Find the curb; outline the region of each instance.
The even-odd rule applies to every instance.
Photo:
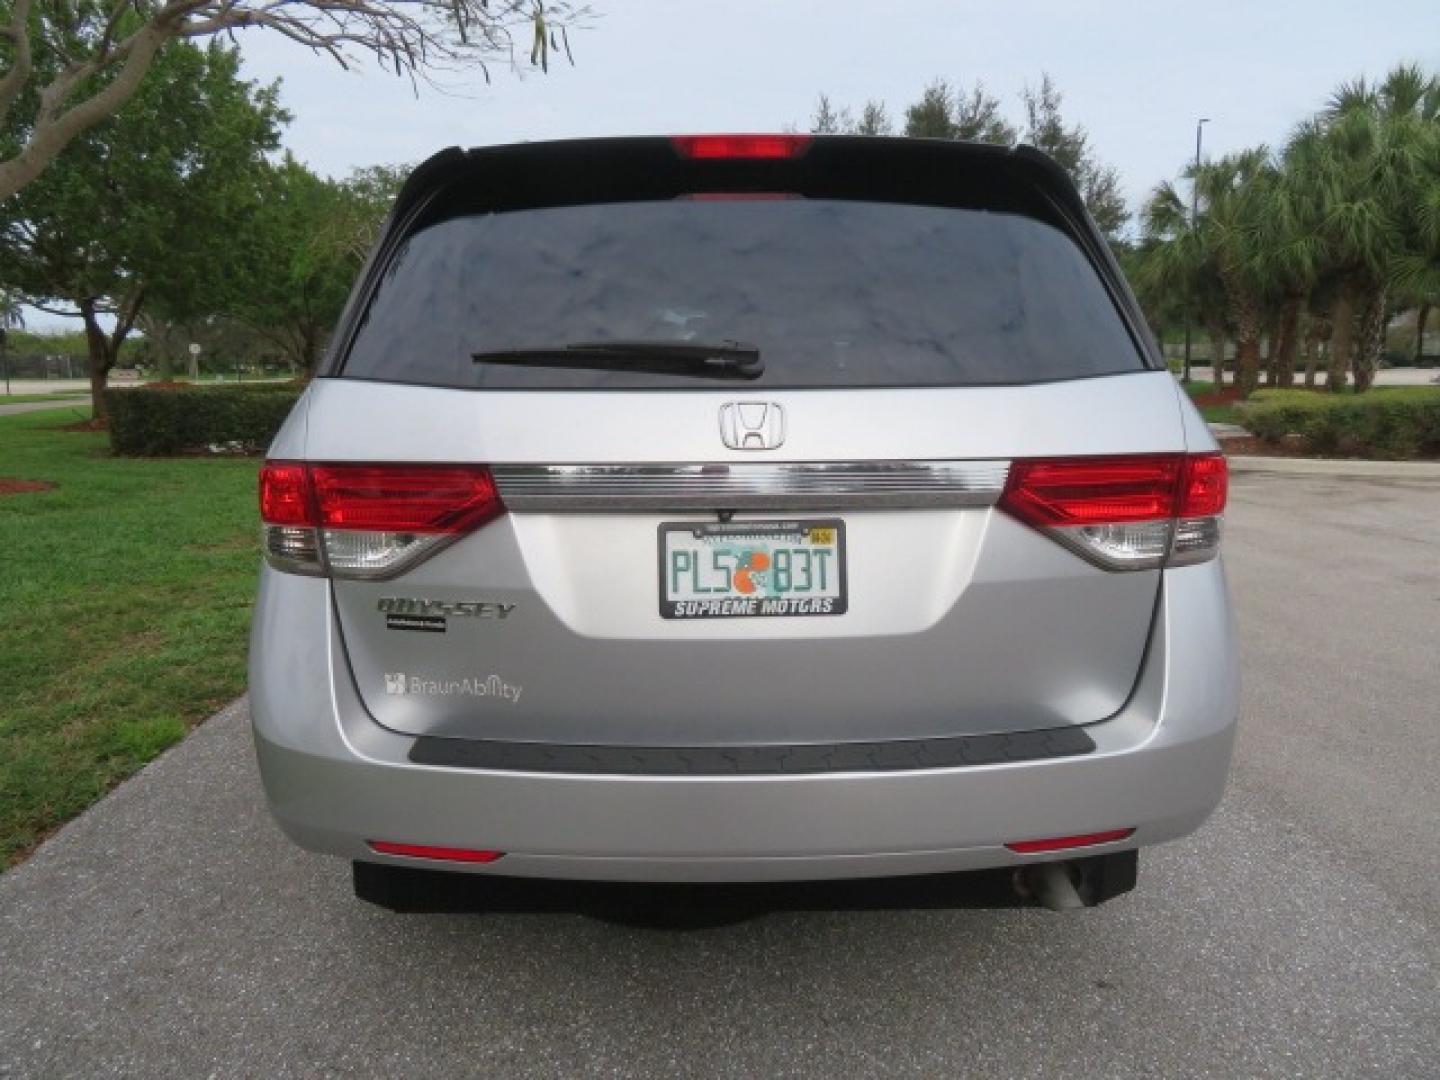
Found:
[[[1249,435],[1249,431],[1240,425],[1217,422],[1211,422],[1207,425],[1217,440],[1229,437],[1245,437]]]
[[[1237,455],[1228,457],[1230,471],[1237,473],[1249,473],[1343,477],[1367,479],[1397,479],[1440,482],[1440,462],[1379,461],[1354,459],[1292,458]]]

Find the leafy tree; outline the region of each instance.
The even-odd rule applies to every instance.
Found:
[[[860,119],[855,128],[855,134],[875,136],[888,136],[893,134],[893,123],[883,102],[875,101],[868,101],[864,107]]]
[[[15,330],[9,336],[9,342],[13,353],[17,355],[56,355],[84,359],[88,352],[88,347],[82,332],[66,332],[62,333]]]
[[[883,103],[876,101],[867,102],[862,111],[860,119],[856,121],[849,107],[835,108],[827,94],[821,94],[809,125],[810,132],[814,134],[852,134],[878,136],[893,134],[893,126]]]
[[[517,38],[529,41],[531,64],[547,69],[551,50],[561,48],[570,55],[566,26],[583,13],[564,0],[314,0],[39,0],[8,0],[0,16],[0,125],[10,136],[0,145],[0,203],[40,175],[72,141],[129,103],[171,44],[256,28],[278,34],[348,67],[367,55],[382,67],[413,78],[425,78],[469,64],[478,64],[489,81],[487,63],[502,60],[513,64]]]
[[[1026,116],[1024,140],[1056,157],[1074,179],[1099,227],[1114,242],[1129,218],[1116,170],[1097,161],[1083,126],[1067,124],[1060,113],[1061,95],[1048,75],[1043,75],[1039,89],[1026,89],[1022,98]],[[903,132],[908,137],[948,139],[1011,146],[1022,140],[1022,132],[1005,117],[1003,103],[977,81],[967,89],[955,87],[944,79],[936,79],[925,87],[919,100],[905,109]],[[848,107],[835,107],[828,96],[822,94],[809,125],[813,133],[891,134],[892,124],[883,101],[868,101],[857,123]]]
[[[1093,218],[1107,237],[1115,237],[1127,223],[1129,215],[1121,189],[1121,181],[1117,170],[1100,162],[1095,156],[1088,134],[1082,125],[1066,123],[1061,112],[1062,96],[1049,75],[1043,73],[1039,87],[1026,87],[1022,94],[1026,120],[1023,141],[1044,151],[1056,160],[1075,181]]]
[[[262,87],[238,79],[239,53],[213,42],[206,48],[179,43],[158,59],[144,84],[113,121],[78,138],[59,161],[0,210],[0,257],[9,283],[38,308],[81,319],[89,345],[89,371],[96,418],[105,416],[103,391],[120,349],[146,307],[175,319],[195,318],[221,308],[237,279],[235,258],[261,202],[260,181],[266,170],[265,153],[277,146],[279,126],[285,119],[274,86]]]
[[[946,80],[935,80],[925,88],[919,101],[907,108],[905,114],[905,135],[912,137],[926,137],[1011,145],[1018,139],[1016,129],[1004,118],[1000,101],[986,91],[983,84],[977,81],[968,92],[956,91]]]
[[[142,337],[130,339],[132,347],[121,360],[153,369],[160,378],[168,378],[178,372],[187,372],[193,363],[198,372],[242,377],[246,372],[258,372],[283,365],[293,369],[279,348],[248,325],[230,316],[213,315],[183,320],[168,319],[149,311],[142,311],[136,323]],[[194,359],[188,351],[192,343],[202,345],[202,353]]]
[[[290,364],[312,371],[349,293],[352,284],[406,173],[403,169],[379,166],[355,171],[341,183],[320,177],[289,157],[267,177],[265,203],[256,216],[241,275],[243,285],[228,312],[277,347]]]
[[[4,289],[0,289],[0,330],[11,328],[18,328],[24,325],[22,305],[19,297]]]
[[[854,128],[854,122],[848,108],[835,109],[828,95],[822,93],[819,97],[816,110],[810,122],[810,131],[814,134],[841,134],[848,133]]]

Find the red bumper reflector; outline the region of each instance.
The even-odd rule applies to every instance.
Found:
[[[1030,854],[1057,851],[1115,842],[1129,838],[1135,832],[1135,828],[1123,828],[1096,833],[1054,838],[1019,841],[1005,844],[1008,849],[1020,854]]]
[[[504,853],[499,851],[420,845],[371,840],[367,842],[371,849],[380,854],[446,861],[476,863],[492,863],[503,857]]]
[[[810,145],[811,137],[807,135],[773,134],[728,134],[724,135],[707,135],[673,136],[671,141],[677,152],[686,158],[712,160],[737,159],[785,159],[799,157]]]

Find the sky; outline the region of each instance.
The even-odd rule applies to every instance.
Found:
[[[283,98],[295,115],[286,142],[300,158],[329,175],[369,163],[416,161],[443,147],[591,135],[780,129],[787,122],[803,127],[823,90],[838,104],[883,99],[897,115],[937,76],[961,85],[980,79],[1018,114],[1020,90],[1048,70],[1064,95],[1066,115],[1086,125],[1098,154],[1119,169],[1132,202],[1193,155],[1195,119],[1207,116],[1206,154],[1279,141],[1341,81],[1361,74],[1379,75],[1406,58],[1440,71],[1440,2],[1216,0],[1182,4],[1125,0],[1008,0],[988,3],[930,0],[862,4],[843,0],[596,0],[591,27],[570,36],[576,65],[552,64],[550,74],[495,72],[489,89],[478,76],[455,81],[455,92],[412,91],[407,81],[373,70],[351,75],[275,36],[253,31],[241,36],[250,78],[283,80]]]
[[[596,0],[589,26],[569,35],[576,65],[553,61],[549,74],[494,65],[489,88],[478,74],[449,78],[446,91],[420,87],[370,66],[349,73],[270,32],[250,30],[239,35],[247,78],[282,81],[282,100],[295,117],[285,136],[286,147],[317,171],[336,177],[364,164],[415,163],[441,148],[580,136],[804,128],[821,92],[857,111],[867,99],[883,100],[897,117],[935,77],[966,86],[979,79],[1019,118],[1019,92],[1048,71],[1064,96],[1064,114],[1087,127],[1098,157],[1119,169],[1132,210],[1158,181],[1176,176],[1193,154],[1196,119],[1207,116],[1204,150],[1207,157],[1263,143],[1277,144],[1342,81],[1361,75],[1377,77],[1404,59],[1440,72],[1440,4],[1433,0],[1204,0],[1185,4],[1134,0],[898,0],[891,4],[827,0]]]

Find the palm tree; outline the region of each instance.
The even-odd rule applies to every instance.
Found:
[[[1270,385],[1292,386],[1301,337],[1301,322],[1309,307],[1312,313],[1307,343],[1307,386],[1313,382],[1314,347],[1328,334],[1328,322],[1314,304],[1316,299],[1328,301],[1328,294],[1315,292],[1321,280],[1324,250],[1317,231],[1324,211],[1324,191],[1313,182],[1316,174],[1308,157],[1317,148],[1315,138],[1303,138],[1297,133],[1280,157],[1261,177],[1254,222],[1253,272],[1269,291],[1270,339],[1267,368]]]
[[[1403,240],[1401,249],[1392,260],[1390,278],[1391,289],[1401,308],[1412,308],[1416,311],[1414,356],[1417,362],[1423,357],[1424,333],[1431,310],[1440,304],[1440,125],[1434,122],[1434,104],[1428,106],[1431,123],[1421,123],[1413,160],[1415,166],[1405,204],[1408,210],[1401,222]],[[1430,94],[1437,93],[1433,83]]]
[[[1141,213],[1142,243],[1134,258],[1134,283],[1146,310],[1154,317],[1178,309],[1186,312],[1207,331],[1215,386],[1224,386],[1224,357],[1227,334],[1226,301],[1214,254],[1204,240],[1205,220],[1201,217],[1192,229],[1189,207],[1174,185],[1165,181],[1152,192]]]
[[[1415,250],[1407,242],[1426,235],[1419,210],[1428,205],[1438,178],[1434,168],[1434,143],[1440,136],[1440,83],[1411,64],[1395,68],[1378,87],[1361,78],[1341,86],[1316,122],[1301,129],[1295,140],[1309,170],[1307,181],[1321,203],[1317,237],[1324,249],[1324,260],[1338,281],[1332,313],[1333,331],[1329,385],[1332,390],[1343,386],[1346,365],[1354,372],[1357,392],[1370,387],[1382,352],[1388,287],[1416,282]]]
[[[1199,241],[1211,252],[1236,330],[1237,347],[1236,370],[1242,397],[1250,395],[1258,383],[1268,293],[1273,292],[1273,279],[1267,279],[1266,272],[1271,269],[1264,246],[1263,220],[1278,200],[1278,173],[1268,148],[1261,146],[1200,166],[1195,177],[1199,201],[1206,211],[1198,230]]]
[[[1333,328],[1332,311],[1337,284],[1333,277],[1322,277],[1316,282],[1307,301],[1304,315],[1305,329],[1303,337],[1304,384],[1307,389],[1316,387],[1317,372],[1322,359],[1333,360],[1334,353],[1332,348]]]

